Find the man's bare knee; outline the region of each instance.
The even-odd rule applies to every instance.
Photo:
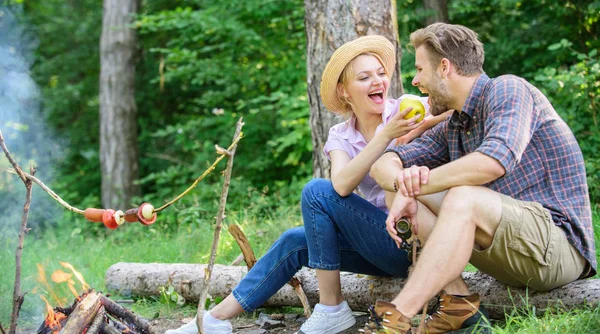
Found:
[[[442,204],[440,215],[446,215],[450,217],[454,217],[455,223],[462,223],[466,225],[473,225],[476,229],[475,236],[476,242],[485,248],[491,244],[493,237],[501,219],[502,213],[502,201],[499,193],[483,187],[475,186],[460,186],[449,189]]]

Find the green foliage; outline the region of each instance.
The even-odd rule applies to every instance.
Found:
[[[143,119],[141,136],[148,144],[145,148],[146,156],[142,157],[142,166],[147,172],[141,181],[143,186],[151,192],[160,191],[162,185],[154,183],[183,185],[214,156],[214,143],[225,147],[231,140],[235,121],[242,116],[246,125],[243,130],[245,135],[236,154],[235,173],[242,176],[259,188],[309,175],[311,150],[305,78],[305,53],[303,25],[303,9],[296,4],[254,0],[241,3],[229,4],[198,1],[190,2],[189,6],[140,15],[136,23],[145,48],[150,52],[144,55],[146,62],[164,63],[164,73],[156,73],[150,81],[156,94],[162,95],[169,101],[172,123],[168,125],[155,124],[160,118],[148,117]],[[159,152],[162,157],[176,157],[182,162],[175,165],[168,161],[157,161],[156,154],[148,157],[148,152]],[[163,92],[157,91],[162,80]]]
[[[170,284],[160,288],[159,291],[159,302],[168,306],[169,307],[180,306],[185,304],[185,300],[180,294],[176,292],[174,287]]]

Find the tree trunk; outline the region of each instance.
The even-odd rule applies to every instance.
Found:
[[[542,314],[547,308],[556,306],[568,309],[585,305],[597,306],[600,302],[600,279],[579,280],[548,292],[540,292],[518,288],[508,288],[484,273],[463,273],[463,277],[472,291],[481,294],[483,304],[492,319],[504,319],[505,313],[525,305],[530,309],[534,307],[537,314]],[[158,296],[160,288],[170,284],[187,300],[197,302],[204,277],[206,265],[200,264],[117,263],[108,269],[106,275],[106,287],[109,291],[124,292],[136,296]],[[341,272],[342,290],[345,298],[355,311],[364,311],[378,299],[391,300],[399,293],[404,283],[403,279],[370,276]],[[225,298],[247,273],[246,266],[233,266],[215,265],[212,274],[213,279],[209,288],[209,294],[214,298]],[[295,275],[301,282],[310,303],[315,304],[319,301],[317,280],[313,270],[304,268]],[[291,286],[286,284],[263,306],[289,306],[302,307]]]
[[[429,25],[433,23],[440,22],[444,22],[449,23],[448,6],[448,0],[423,0],[423,5],[425,10],[428,14],[425,19],[425,25]]]
[[[104,0],[102,33],[100,45],[100,157],[102,173],[102,203],[105,208],[124,209],[131,206],[131,197],[138,194],[138,188],[134,183],[138,176],[137,126],[135,96],[135,66],[137,55],[137,39],[135,30],[130,27],[133,19],[133,15],[137,13],[139,6],[139,0]]]
[[[323,147],[327,139],[330,127],[343,120],[330,111],[326,110],[320,98],[319,89],[322,73],[328,60],[336,49],[345,43],[361,36],[377,34],[382,35],[389,39],[396,47],[398,59],[394,75],[391,82],[390,97],[397,97],[403,93],[400,71],[401,50],[399,46],[395,0],[305,0],[305,26],[307,38],[307,79],[313,149],[313,175],[317,177],[330,178],[330,164],[323,152]]]

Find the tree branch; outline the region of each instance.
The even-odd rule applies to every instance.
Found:
[[[12,334],[16,333],[17,321],[19,314],[25,295],[21,291],[21,260],[24,241],[25,236],[28,232],[27,223],[32,194],[32,182],[25,175],[25,174],[19,165],[13,158],[5,144],[5,143],[1,130],[0,132],[0,144],[7,158],[23,182],[26,188],[26,198],[24,206],[22,219],[15,256],[16,267],[15,268],[15,277],[13,295],[13,307],[11,316],[11,320],[9,328],[9,333]],[[30,165],[30,174],[35,175],[35,168]]]
[[[196,320],[200,333],[204,332],[201,325],[202,313],[205,309],[205,302],[208,292],[212,269],[213,269],[217,251],[222,224],[225,217],[224,213],[227,199],[235,153],[240,136],[242,127],[244,124],[242,118],[240,118],[237,123],[232,145],[227,150],[227,154],[224,154],[220,157],[228,156],[228,161],[227,166],[224,172],[224,179],[220,201],[216,218],[216,225],[214,233],[213,242],[209,262],[204,279],[199,300]]]
[[[27,183],[27,178],[21,168],[15,160],[14,160],[5,144],[5,142],[1,130],[0,132],[0,145],[2,148],[7,158],[11,164],[15,169],[17,174],[26,185]]]

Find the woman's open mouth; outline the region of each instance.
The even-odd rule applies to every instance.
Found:
[[[374,102],[378,104],[379,104],[383,103],[384,99],[383,100],[384,95],[384,91],[383,89],[379,89],[368,94],[369,98]]]

